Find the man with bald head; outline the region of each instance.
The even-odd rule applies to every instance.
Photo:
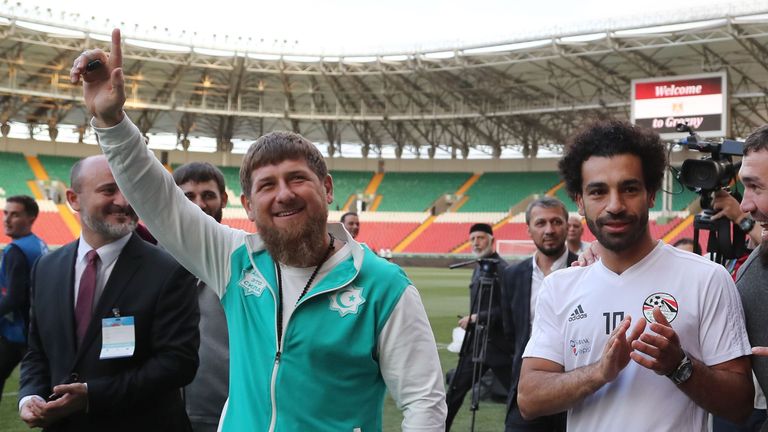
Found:
[[[198,309],[191,275],[165,252],[143,241],[134,232],[139,218],[119,190],[104,156],[93,156],[77,162],[71,171],[71,188],[65,193],[69,204],[80,216],[82,231],[80,238],[39,260],[33,270],[29,341],[29,349],[22,363],[19,407],[21,419],[30,426],[63,431],[143,430],[188,431],[190,426],[179,389],[193,379],[198,365]]]
[[[590,247],[590,242],[581,241],[584,230],[584,226],[581,217],[576,215],[571,215],[568,219],[567,226],[567,231],[566,244],[569,251],[576,255],[580,255],[586,251]]]

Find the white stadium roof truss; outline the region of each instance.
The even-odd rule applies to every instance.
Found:
[[[768,14],[632,29],[619,30],[426,53],[345,57],[236,53],[189,47],[155,45],[155,49],[126,42],[123,51],[129,114],[145,133],[177,133],[179,146],[186,148],[193,136],[215,137],[219,151],[231,151],[233,139],[253,139],[270,130],[286,129],[300,132],[315,142],[326,143],[329,155],[338,154],[342,143],[359,143],[363,156],[377,157],[388,147],[398,156],[408,154],[431,158],[438,149],[465,158],[473,148],[497,157],[510,150],[534,158],[541,148],[557,151],[568,135],[585,122],[597,118],[629,118],[631,79],[728,71],[731,136],[743,137],[768,119]],[[109,48],[102,35],[64,36],[29,29],[12,18],[0,22],[0,122],[21,122],[54,130],[58,124],[86,125],[87,119],[79,87],[70,85],[68,74],[72,59],[86,47]]]

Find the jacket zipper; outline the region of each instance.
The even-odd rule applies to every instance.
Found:
[[[276,417],[277,413],[276,404],[276,378],[282,353],[281,349],[282,343],[282,339],[295,313],[299,306],[309,299],[316,297],[320,295],[335,291],[351,283],[358,275],[360,271],[356,271],[354,276],[345,283],[334,288],[325,290],[303,298],[296,306],[293,313],[286,323],[285,328],[282,327],[282,322],[277,322],[278,318],[282,318],[282,314],[276,314],[276,325],[276,333],[277,349],[273,366],[270,388],[270,395],[272,410],[269,431],[274,432],[276,424]]]
[[[271,381],[270,388],[271,396],[272,414],[270,422],[269,431],[272,432],[275,430],[276,422],[276,397],[275,393],[276,381],[276,377],[281,355],[281,352],[278,346],[278,350],[276,353],[273,368]]]

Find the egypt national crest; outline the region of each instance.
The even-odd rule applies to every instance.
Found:
[[[343,317],[349,314],[357,314],[362,304],[366,301],[362,294],[363,289],[351,285],[348,288],[335,291],[329,295],[330,309],[338,312]]]
[[[257,272],[253,268],[243,270],[238,284],[243,288],[244,294],[245,296],[254,295],[260,298],[267,284],[264,278]]]
[[[663,314],[667,321],[671,323],[676,317],[678,313],[678,301],[670,294],[661,292],[657,292],[647,297],[643,305],[643,313],[647,321],[651,323],[655,322],[653,315],[653,309],[658,306],[662,314]]]

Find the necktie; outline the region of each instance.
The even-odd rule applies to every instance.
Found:
[[[91,250],[86,255],[87,264],[81,276],[77,302],[75,309],[76,330],[78,346],[80,345],[91,320],[96,283],[97,265],[99,258],[96,250]]]

